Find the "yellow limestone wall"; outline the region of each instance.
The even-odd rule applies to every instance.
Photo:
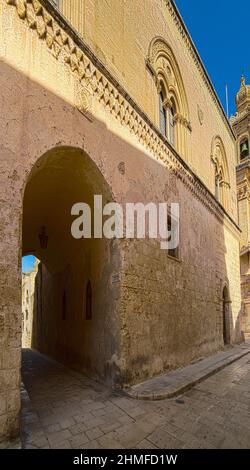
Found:
[[[211,158],[211,150],[212,140],[216,135],[220,136],[225,146],[229,167],[231,189],[229,211],[237,219],[236,183],[235,176],[236,152],[234,140],[223,120],[216,104],[214,96],[204,77],[204,73],[192,49],[185,33],[181,34],[182,28],[169,0],[91,0],[61,0],[61,11],[66,17],[96,54],[155,124],[159,125],[159,99],[154,81],[145,64],[148,55],[150,42],[156,37],[162,37],[170,46],[176,58],[182,77],[188,101],[192,131],[189,142],[188,163],[202,179],[209,189],[214,193],[214,167]],[[202,114],[202,126],[200,123],[198,111]]]
[[[34,217],[22,226],[23,198],[31,173],[42,171],[41,158],[50,154],[49,173],[59,153],[69,166],[74,163],[76,155],[83,160],[83,173],[78,173],[79,188],[85,188],[86,180],[94,192],[109,188],[110,198],[118,202],[179,202],[181,215],[180,259],[175,261],[160,249],[157,240],[120,240],[114,254],[112,246],[107,246],[99,264],[100,274],[98,287],[93,277],[93,294],[98,301],[94,310],[92,328],[95,344],[76,349],[75,366],[98,374],[104,382],[111,379],[114,385],[129,384],[214,352],[223,346],[222,295],[223,287],[227,285],[230,293],[231,341],[237,340],[240,305],[239,262],[239,232],[235,224],[237,212],[235,190],[235,142],[211,91],[204,82],[203,71],[198,69],[186,41],[179,32],[178,23],[163,1],[85,1],[84,38],[94,50],[94,56],[78,45],[69,29],[50,7],[50,13],[38,2],[10,2],[0,0],[0,57],[1,61],[0,90],[1,121],[0,132],[0,195],[1,199],[0,288],[1,309],[0,360],[0,390],[1,396],[0,435],[13,435],[17,432],[20,403],[21,298],[21,277],[22,235],[32,228],[34,246],[29,242],[26,248],[37,251],[40,257],[38,231],[44,221]],[[150,41],[160,33],[170,44],[179,66],[186,91],[192,127],[189,145],[190,164],[203,183],[176,156],[173,149],[159,136],[157,131],[131,103],[96,59],[95,55],[106,61],[107,68],[118,79],[156,125],[158,94],[151,76],[146,69],[145,62]],[[214,192],[214,169],[210,158],[212,138],[219,133],[227,153],[230,178],[229,209],[230,219],[206,188]],[[54,354],[54,339],[62,328],[60,315],[56,327],[50,309],[45,306],[43,320],[46,332],[43,352]],[[61,271],[68,266],[68,244],[59,245],[69,232],[66,223],[60,216],[61,240],[51,225],[50,246],[54,236]],[[83,324],[78,322],[82,308],[73,299],[69,306],[75,306],[69,323],[77,332],[77,345]],[[56,289],[46,293],[47,302],[56,295],[61,296],[60,283],[56,282],[60,267],[51,284]],[[80,297],[85,285],[79,269],[73,291]],[[81,262],[80,251],[72,244],[72,270]],[[48,195],[48,186],[44,185],[39,201],[45,202]],[[203,113],[202,124],[197,111],[199,105]],[[96,173],[94,182],[101,181],[92,185],[92,175]],[[55,330],[55,336],[51,335],[51,324]]]

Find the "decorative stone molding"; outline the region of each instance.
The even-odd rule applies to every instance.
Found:
[[[222,172],[223,176],[223,177],[229,184],[229,176],[228,163],[224,145],[223,144],[221,137],[217,135],[213,139],[211,149],[211,159],[215,165],[218,170],[217,173]]]
[[[215,184],[217,195],[223,207],[227,210],[229,206],[230,196],[230,185],[228,165],[225,149],[222,140],[219,136],[215,136],[212,142],[211,155],[211,159],[214,164],[215,168]]]
[[[230,122],[232,126],[233,126],[237,136],[238,136],[238,131],[237,127],[245,118],[249,117],[250,111],[250,85],[246,85],[245,78],[242,74],[240,88],[236,96],[236,108],[237,106],[236,114],[230,118]]]
[[[250,113],[250,105],[248,105],[242,112],[238,112],[234,115],[230,117],[230,123],[232,126],[236,126],[238,124],[244,119],[248,117],[249,117]]]
[[[242,181],[237,185],[237,195],[238,201],[242,200],[248,198],[246,199],[250,200],[250,185],[247,177],[244,177]]]
[[[81,86],[80,91],[77,87],[75,94],[75,105],[81,114],[82,114],[90,121],[92,121],[92,113],[91,115],[92,109],[92,97],[88,89]]]
[[[191,124],[184,116],[179,113],[177,113],[174,117],[174,121],[175,123],[179,123],[183,125],[185,127],[191,132],[192,130]]]
[[[170,108],[172,107],[172,103],[170,99],[168,98],[166,98],[163,103],[163,106],[166,108]],[[161,86],[159,86],[159,90],[161,91]]]
[[[237,197],[239,201],[244,199],[248,197],[249,192],[247,187],[248,186],[244,185],[240,187],[239,187],[237,191]]]
[[[123,125],[129,128],[143,146],[154,155],[156,159],[162,162],[166,168],[178,177],[183,183],[219,220],[223,221],[225,214],[237,230],[237,225],[218,203],[212,194],[172,147],[150,120],[115,80],[101,63],[95,59],[93,53],[68,25],[62,28],[63,19],[59,21],[55,19],[60,13],[50,5],[48,10],[44,5],[46,0],[5,0],[8,5],[14,6],[20,19],[26,22],[27,26],[37,34],[39,39],[43,41],[56,60],[61,60],[75,75],[85,90],[96,99]],[[87,108],[88,104],[84,97],[84,101]],[[77,41],[73,39],[77,36]]]
[[[246,106],[248,106],[249,108],[250,102],[249,104],[250,98],[250,86],[246,84],[244,75],[242,75],[241,79],[241,83],[240,88],[236,96],[236,99],[237,111],[239,111]]]
[[[180,155],[187,161],[189,153],[191,125],[189,115],[188,103],[183,82],[178,64],[171,48],[163,37],[156,37],[150,42],[148,54],[146,60],[146,64],[152,75],[156,84],[157,90],[159,93],[161,92],[164,99],[163,105],[165,110],[170,109],[174,110],[174,135],[175,147]]]
[[[201,109],[199,105],[197,105],[197,112],[199,121],[201,126],[203,125],[204,119],[204,113],[202,109]]]
[[[150,42],[148,54],[146,60],[146,64],[152,75],[156,84],[158,91],[161,91],[162,85],[163,84],[165,89],[166,95],[164,106],[168,107],[172,107],[172,99],[174,99],[178,114],[184,117],[181,121],[181,123],[191,130],[191,126],[189,118],[189,113],[188,104],[180,70],[172,50],[165,40],[161,37],[156,37]]]

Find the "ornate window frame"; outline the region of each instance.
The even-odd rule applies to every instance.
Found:
[[[215,169],[215,196],[216,198],[226,210],[228,210],[229,202],[230,181],[229,174],[228,163],[225,148],[222,140],[220,136],[215,136],[212,141],[211,154],[211,159],[214,165]]]
[[[183,82],[178,64],[171,48],[164,39],[160,37],[156,37],[150,43],[148,55],[146,59],[146,65],[154,79],[158,94],[162,93],[164,100],[163,104],[166,111],[167,121],[167,126],[166,136],[168,140],[181,156],[188,158],[188,135],[192,130],[189,117],[189,111],[187,99]],[[173,127],[171,130],[171,116],[173,119]]]

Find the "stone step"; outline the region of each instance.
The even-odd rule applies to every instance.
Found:
[[[198,383],[204,380],[214,374],[246,355],[250,354],[250,340],[247,340],[245,343],[235,346],[229,350],[219,352],[198,362],[187,366],[147,380],[144,382],[133,386],[125,390],[125,394],[132,398],[140,400],[161,400],[174,397],[179,395],[193,387]]]

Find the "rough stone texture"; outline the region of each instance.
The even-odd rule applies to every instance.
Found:
[[[155,377],[133,386],[126,390],[127,395],[133,398],[141,400],[160,400],[177,396],[195,386],[234,362],[239,360],[240,358],[250,354],[250,343],[249,342],[233,347],[228,347],[225,351],[221,351],[206,358],[202,359],[187,366]]]
[[[0,0],[0,56],[1,60],[0,91],[1,120],[0,133],[0,238],[1,279],[0,284],[1,311],[0,316],[0,388],[1,394],[0,435],[17,434],[20,403],[21,289],[21,253],[33,252],[42,260],[53,279],[51,292],[46,297],[48,304],[43,313],[46,343],[40,346],[46,351],[100,376],[104,380],[118,385],[132,383],[215,351],[222,345],[223,306],[222,297],[223,287],[227,285],[231,302],[227,318],[231,341],[235,341],[239,332],[240,295],[238,250],[239,232],[234,222],[237,212],[234,159],[235,155],[235,140],[202,69],[189,46],[187,38],[180,35],[177,17],[165,2],[136,1],[128,9],[127,2],[95,2],[97,18],[93,18],[92,1],[84,2],[88,35],[85,39],[108,58],[107,67],[140,105],[141,111],[96,59],[100,53],[91,54],[84,49],[84,54],[64,30],[63,20],[53,19],[35,2],[8,2]],[[159,248],[158,241],[102,241],[98,246],[70,240],[69,232],[70,208],[73,200],[91,199],[94,194],[103,194],[105,199],[120,202],[179,202],[181,213],[180,260],[174,260]],[[160,34],[165,38],[179,67],[187,98],[190,119],[187,160],[196,174],[185,164],[166,140],[159,135],[157,113],[159,96],[155,83],[145,64],[151,40]],[[227,203],[228,215],[210,194],[215,192],[214,164],[211,158],[212,141],[219,133],[226,153],[230,186]],[[48,300],[54,297],[57,305],[61,302],[63,285],[55,281],[69,269],[70,278],[68,323],[62,328],[62,317],[58,315],[56,326]],[[87,327],[82,317],[81,300],[84,296],[87,274],[91,277],[95,301],[92,326]],[[42,225],[47,227],[49,238],[48,251],[40,250],[38,235]],[[84,351],[78,351],[82,333],[88,339],[88,329],[92,328],[94,344],[84,343]],[[50,445],[60,441],[66,445],[69,439],[68,433],[55,432]],[[54,348],[60,330],[65,334],[60,350]],[[68,208],[67,215],[62,217],[61,208]],[[55,325],[55,336],[51,336],[50,326]],[[113,283],[113,276],[118,274],[119,282]],[[125,36],[119,36],[118,31],[126,31]],[[198,115],[197,105],[204,113]],[[143,111],[153,120],[151,124]]]
[[[146,449],[163,448],[167,449],[182,448],[250,449],[250,422],[249,399],[250,371],[249,356],[244,357],[177,398],[159,401],[137,401],[114,392],[32,351],[24,351],[23,378],[30,398],[30,402],[25,398],[22,416],[22,444],[24,448],[78,448],[82,449],[109,448],[114,449],[133,448]],[[81,416],[81,425],[77,424]]]

